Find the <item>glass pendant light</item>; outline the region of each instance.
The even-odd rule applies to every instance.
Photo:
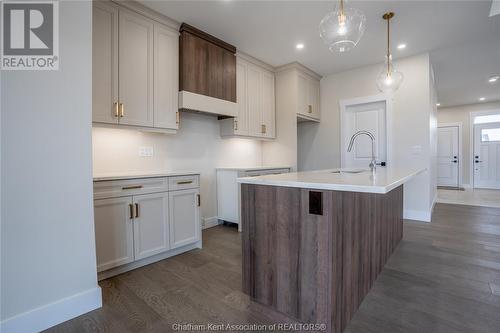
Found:
[[[362,11],[354,8],[347,7],[344,2],[346,0],[340,0],[332,12],[328,13],[321,21],[319,26],[320,36],[329,47],[330,51],[335,52],[345,52],[350,50],[355,47],[361,38],[365,30],[366,22],[366,18]]]
[[[390,93],[394,92],[398,89],[402,82],[404,77],[402,73],[395,70],[394,66],[392,62],[392,56],[390,52],[390,20],[396,15],[392,12],[384,14],[382,18],[387,21],[387,52],[386,56],[385,63],[380,73],[377,77],[377,86],[379,90],[386,93]]]

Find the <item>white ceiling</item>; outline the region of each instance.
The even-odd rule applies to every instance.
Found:
[[[488,0],[462,1],[412,1],[408,0],[392,1],[350,1],[350,5],[362,10],[367,17],[367,29],[356,49],[344,54],[331,53],[319,37],[318,25],[323,16],[332,9],[335,1],[177,1],[139,0],[145,5],[177,21],[191,24],[234,45],[240,50],[274,66],[298,61],[321,75],[325,75],[380,62],[384,60],[385,38],[385,25],[380,16],[387,11],[393,11],[397,14],[393,20],[392,39],[395,59],[430,51],[436,77],[439,101],[444,106],[475,103],[482,95],[489,100],[500,100],[500,82],[495,85],[487,84],[487,78],[491,75],[500,73],[500,15],[489,17],[492,1]],[[404,51],[395,50],[396,44],[405,42],[408,46]],[[305,48],[299,51],[294,48],[297,42],[305,43]]]

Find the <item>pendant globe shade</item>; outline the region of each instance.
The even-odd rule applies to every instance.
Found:
[[[332,52],[346,52],[354,48],[358,43],[362,37],[366,26],[366,18],[362,11],[347,6],[346,0],[340,0],[336,5],[333,11],[327,14],[321,21],[319,26],[320,36]]]
[[[377,86],[380,91],[386,93],[392,93],[396,91],[400,86],[403,81],[404,77],[402,73],[397,71],[394,67],[392,60],[392,56],[390,52],[390,20],[393,18],[395,14],[391,12],[384,14],[382,18],[387,21],[387,51],[385,59],[385,63],[381,71],[378,75],[376,81]]]
[[[400,86],[404,79],[404,75],[399,71],[395,70],[394,66],[392,62],[392,55],[388,55],[390,56],[386,56],[386,60],[384,65],[376,80],[378,89],[382,92],[388,93],[392,93],[396,91]]]

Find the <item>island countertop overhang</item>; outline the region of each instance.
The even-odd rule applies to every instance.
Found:
[[[416,176],[426,171],[428,168],[400,168],[380,167],[373,173],[369,170],[363,170],[362,172],[352,173],[353,169],[334,169],[299,172],[249,177],[238,178],[237,182],[241,184],[247,184],[277,186],[326,190],[385,194],[405,183],[409,181]]]

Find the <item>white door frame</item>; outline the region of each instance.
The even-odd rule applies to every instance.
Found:
[[[345,165],[345,160],[346,154],[345,149],[346,145],[344,132],[345,130],[344,122],[346,118],[345,114],[347,111],[347,107],[355,105],[372,103],[379,102],[385,102],[386,110],[386,162],[388,166],[392,166],[393,157],[392,141],[393,143],[392,136],[393,131],[392,128],[392,112],[393,108],[391,95],[386,94],[379,94],[349,99],[339,100],[340,114],[340,140],[341,144],[340,148],[341,158],[341,165]]]
[[[469,131],[470,136],[469,140],[470,154],[470,173],[469,177],[470,181],[471,188],[475,188],[474,179],[474,148],[475,150],[474,141],[474,130],[475,132],[474,123],[474,118],[477,116],[500,114],[500,108],[495,110],[494,110],[470,112],[469,117]]]
[[[463,182],[463,177],[462,156],[463,158],[462,149],[462,139],[463,123],[461,122],[446,122],[442,123],[438,123],[437,127],[439,128],[446,127],[458,127],[458,186],[462,188]]]

